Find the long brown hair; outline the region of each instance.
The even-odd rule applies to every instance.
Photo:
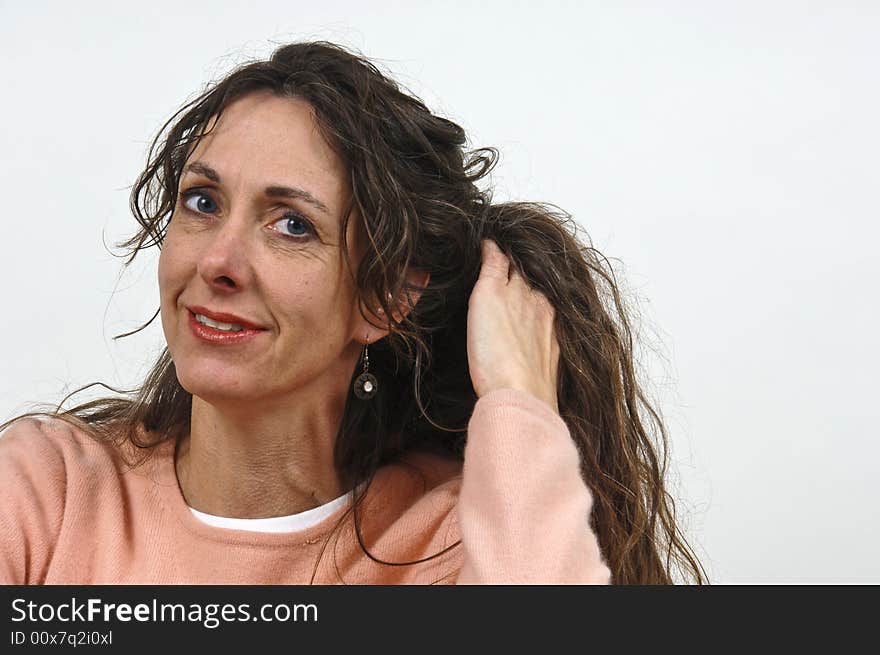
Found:
[[[385,316],[394,316],[392,300],[408,298],[407,271],[413,268],[431,272],[430,283],[403,319],[391,323],[389,336],[371,346],[371,369],[382,382],[381,392],[368,403],[349,393],[335,447],[335,461],[342,481],[351,487],[370,479],[377,468],[416,447],[428,447],[461,458],[467,423],[476,401],[467,366],[466,325],[468,298],[480,270],[480,239],[494,238],[533,287],[545,293],[556,309],[556,332],[561,348],[558,387],[559,410],[580,452],[583,477],[594,495],[592,524],[615,584],[672,584],[675,567],[685,580],[707,583],[705,572],[676,524],[674,500],[665,487],[668,442],[666,428],[635,377],[633,329],[612,267],[570,217],[556,207],[532,203],[492,203],[491,192],[478,187],[498,160],[494,148],[467,150],[465,132],[456,124],[435,114],[362,57],[328,42],[282,45],[268,59],[242,65],[182,107],[168,120],[151,145],[147,165],[132,189],[130,205],[140,229],[126,243],[128,265],[141,250],[161,244],[177,201],[178,185],[186,159],[209,125],[232,101],[259,90],[309,101],[327,140],[344,161],[350,176],[351,204],[343,219],[341,248],[358,287],[362,314],[382,309]],[[179,384],[173,363],[165,349],[138,390],[55,411],[57,416],[85,427],[96,437],[119,443],[127,441],[147,450],[158,442],[188,434],[192,396]],[[359,215],[369,246],[355,269],[347,255],[346,228],[351,217]]]

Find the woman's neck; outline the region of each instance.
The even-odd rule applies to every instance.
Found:
[[[344,397],[328,403],[326,394],[323,402],[301,398],[273,411],[231,411],[193,396],[191,432],[178,446],[175,465],[180,488],[189,506],[204,513],[234,518],[262,518],[294,514],[322,505],[345,493],[334,465],[334,445],[342,413]]]

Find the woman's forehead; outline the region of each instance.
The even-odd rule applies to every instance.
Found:
[[[203,136],[189,155],[181,173],[182,182],[190,176],[205,178],[230,191],[271,197],[299,199],[310,204],[318,217],[333,218],[338,223],[349,207],[351,199],[348,172],[342,160],[325,138],[310,104],[298,98],[280,97],[270,93],[255,93],[236,100],[222,111],[218,120],[215,114],[209,122]]]
[[[219,118],[212,117],[206,130],[207,134],[200,140],[189,159],[209,160],[213,168],[229,177],[266,186],[299,187],[306,181],[335,194],[346,191],[348,186],[347,170],[341,158],[326,140],[310,104],[298,98],[280,97],[270,93],[253,93],[238,99],[224,109]]]

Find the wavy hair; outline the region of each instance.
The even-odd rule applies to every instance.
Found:
[[[560,347],[558,406],[581,455],[581,474],[594,495],[592,525],[615,584],[672,584],[674,570],[698,585],[709,581],[675,521],[675,501],[665,488],[668,442],[666,427],[636,379],[632,326],[613,269],[568,214],[550,205],[534,203],[492,203],[491,191],[479,187],[498,161],[493,148],[467,149],[463,128],[435,114],[366,59],[327,41],[280,46],[268,59],[241,65],[180,108],[164,125],[150,146],[147,164],[131,190],[130,208],[140,227],[124,244],[127,266],[141,250],[161,245],[177,201],[179,181],[189,153],[230,103],[252,92],[268,92],[309,102],[326,139],[347,166],[352,199],[341,228],[343,254],[358,288],[361,314],[372,316],[380,307],[390,322],[388,336],[371,346],[371,369],[382,381],[382,391],[367,404],[349,393],[335,447],[335,461],[341,480],[351,488],[369,480],[380,466],[419,446],[462,458],[466,427],[476,401],[467,366],[466,321],[469,296],[479,274],[481,239],[493,238],[532,287],[544,292],[556,310],[555,328]],[[119,443],[127,441],[147,451],[161,441],[188,434],[192,397],[180,384],[166,348],[138,390],[62,409],[63,401],[53,415],[85,427],[94,437]],[[356,266],[348,259],[347,226],[352,216],[358,216],[369,246]],[[408,269],[430,270],[430,281],[414,307],[409,299]],[[408,301],[410,310],[398,320],[391,304]]]

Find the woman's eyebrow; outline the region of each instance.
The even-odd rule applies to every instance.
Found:
[[[264,189],[264,195],[268,197],[277,198],[295,198],[302,199],[328,215],[331,213],[326,205],[307,191],[296,187],[277,185],[270,185]],[[221,184],[221,178],[215,169],[204,162],[198,160],[188,164],[183,171],[199,174],[218,184]]]

